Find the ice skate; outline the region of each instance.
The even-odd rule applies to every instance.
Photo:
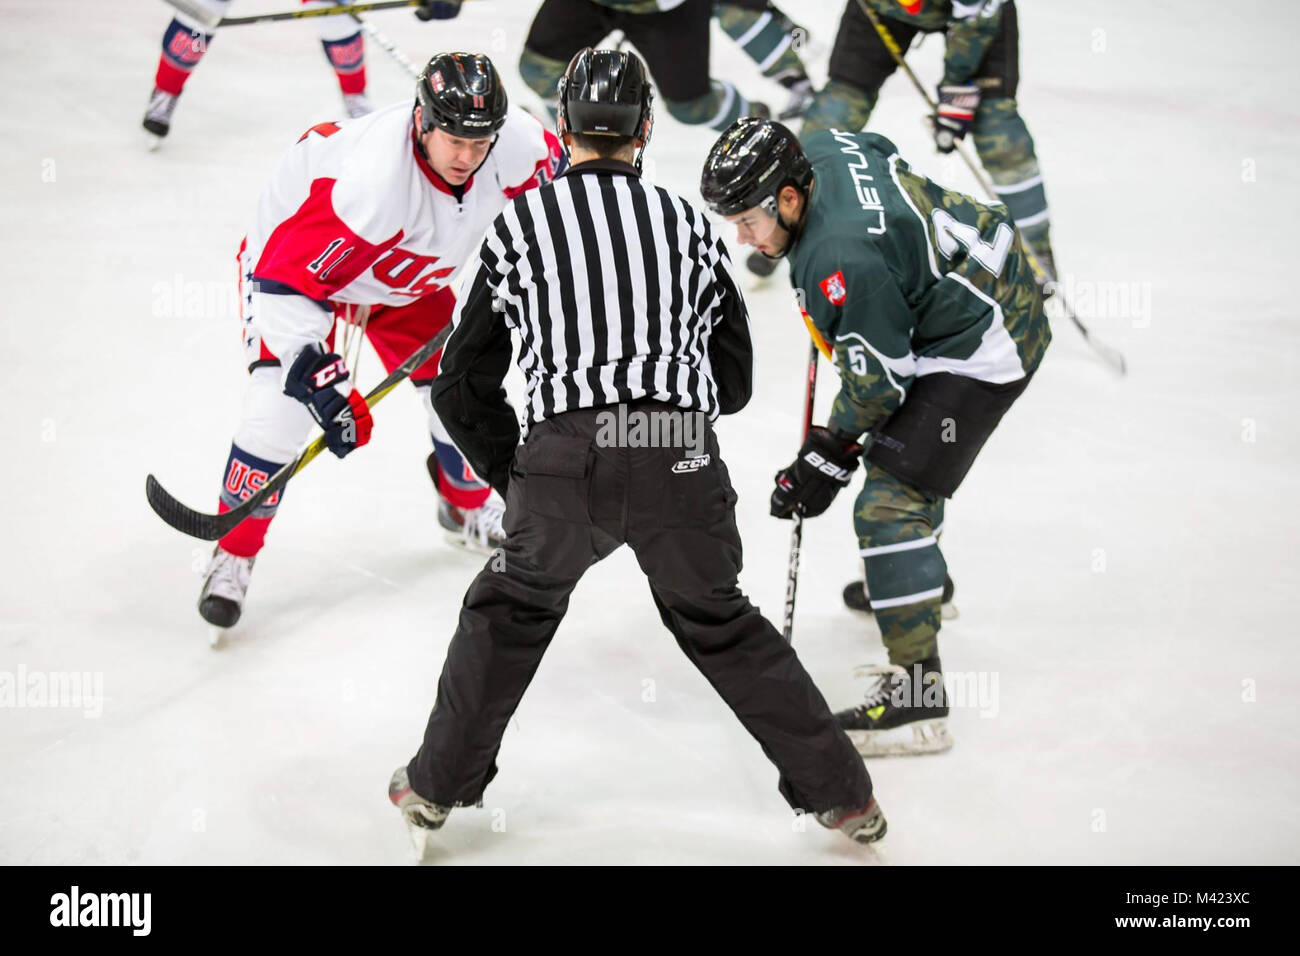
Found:
[[[373,111],[373,107],[366,94],[361,93],[357,94],[343,94],[344,107],[349,119],[355,119],[367,115]]]
[[[169,134],[171,118],[178,100],[178,96],[154,87],[142,124],[144,128],[150,135],[150,150],[157,149],[163,138]]]
[[[219,646],[225,632],[236,624],[240,617],[255,558],[240,557],[229,553],[217,545],[206,573],[198,604],[198,610],[203,619],[214,627],[209,641],[214,647]]]
[[[819,824],[828,829],[837,829],[855,842],[864,845],[875,843],[883,839],[887,831],[887,823],[879,804],[873,796],[866,806],[861,808],[839,808],[815,814]]]
[[[866,590],[864,582],[859,579],[848,583],[843,590],[843,602],[849,609],[872,615],[872,610]],[[953,601],[955,589],[950,577],[945,576],[944,588],[941,600],[941,615],[944,620],[950,620],[959,617],[959,612]]]
[[[798,73],[775,77],[777,81],[788,91],[789,99],[786,105],[777,116],[778,121],[787,122],[801,118],[811,104],[815,93],[812,82],[806,75]]]
[[[423,860],[427,852],[429,838],[433,831],[440,829],[453,808],[438,805],[426,800],[414,791],[409,781],[407,768],[404,764],[394,771],[388,787],[389,801],[402,812],[413,847],[417,862]]]
[[[452,505],[444,499],[439,500],[438,523],[447,533],[447,540],[454,545],[472,551],[489,554],[504,544],[506,535],[503,529],[504,507],[496,500],[489,498],[481,507],[473,509],[462,509]]]
[[[836,720],[846,732],[860,754],[867,757],[937,753],[951,749],[953,742],[947,728],[948,706],[939,659],[935,657],[904,668],[892,665],[863,667],[857,673],[876,679],[861,705],[835,714]]]

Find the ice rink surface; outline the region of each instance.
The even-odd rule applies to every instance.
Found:
[[[407,863],[408,843],[384,787],[418,745],[460,599],[482,561],[445,545],[436,526],[422,413],[408,388],[381,406],[371,447],[341,463],[327,456],[295,480],[255,571],[243,620],[225,649],[210,651],[195,605],[208,548],[167,528],[148,510],[141,488],[148,471],[191,506],[212,509],[244,381],[232,257],[277,156],[311,124],[341,116],[337,87],[310,24],[234,27],[219,35],[185,91],[163,149],[147,153],[140,124],[169,11],[162,3],[6,0],[0,41],[5,145],[0,155],[6,378],[0,516],[0,679],[88,672],[103,698],[53,709],[19,686],[0,710],[0,863]],[[1296,4],[1021,0],[1021,107],[1037,143],[1052,207],[1057,264],[1085,322],[1128,355],[1130,377],[1113,378],[1063,321],[1038,377],[991,441],[949,509],[944,545],[962,614],[939,637],[946,670],[983,675],[988,698],[954,709],[951,753],[869,764],[889,825],[885,854],[892,863],[1300,863],[1297,629],[1285,610],[1297,587],[1297,306],[1287,287],[1297,215]],[[663,630],[633,558],[625,549],[589,573],[507,735],[482,809],[457,809],[435,842],[438,863],[857,864],[865,855],[837,834],[793,825],[771,765]],[[766,515],[772,476],[798,449],[806,336],[782,273],[748,292],[757,355],[755,400],[718,429],[737,491],[747,562],[742,585],[771,618],[780,619],[789,526]],[[875,626],[841,607],[840,588],[858,572],[849,493],[808,527],[794,645],[833,707],[849,706],[864,688],[852,667],[884,658]],[[475,0],[456,21],[423,25],[403,10],[370,18],[415,60],[458,47],[490,53],[518,103],[536,103],[514,69],[536,2]],[[895,76],[871,121],[916,168],[951,186],[976,191],[965,169],[934,154],[916,92]],[[692,199],[712,132],[680,126],[660,110],[647,166],[651,179]],[[725,35],[715,30],[713,67],[754,97],[783,100]],[[813,32],[809,63],[820,80],[842,3],[820,0],[788,9]],[[371,97],[378,105],[412,96],[409,78],[372,43],[367,49]],[[943,42],[932,37],[910,58],[928,85],[938,80]],[[233,14],[292,7],[290,0],[247,0]],[[829,407],[836,373],[823,364],[819,408]],[[377,382],[379,362],[369,353],[360,377]]]

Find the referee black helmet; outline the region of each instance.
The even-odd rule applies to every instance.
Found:
[[[641,142],[636,155],[636,167],[641,168],[641,155],[650,138],[653,125],[653,96],[647,71],[637,54],[628,51],[598,50],[586,47],[574,56],[558,85],[557,127],[562,141],[566,133],[587,137],[614,137]]]

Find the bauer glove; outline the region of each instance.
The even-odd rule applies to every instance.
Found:
[[[285,378],[284,393],[306,405],[312,416],[323,430],[326,443],[331,452],[341,458],[368,442],[372,429],[372,420],[366,400],[348,381],[350,375],[338,353],[325,353],[323,346],[312,344],[299,353]]]
[[[863,445],[821,427],[816,427],[810,431],[795,461],[776,475],[776,486],[771,497],[771,515],[780,518],[791,518],[797,512],[806,517],[819,516],[829,507],[837,493],[848,484],[859,465]]]
[[[942,153],[950,153],[971,128],[980,100],[980,89],[973,84],[944,84],[939,87],[938,113],[932,118],[936,147]]]
[[[423,0],[415,10],[415,16],[422,21],[428,21],[434,19],[442,20],[455,18],[460,12],[462,0]]]

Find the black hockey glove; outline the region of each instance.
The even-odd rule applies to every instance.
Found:
[[[417,18],[425,22],[435,19],[442,20],[455,18],[460,12],[462,0],[423,0],[414,12]]]
[[[311,345],[298,354],[285,379],[284,393],[304,403],[313,417],[323,430],[326,443],[330,451],[341,458],[369,441],[373,423],[366,400],[348,381],[350,374],[338,354],[325,352],[321,345]]]
[[[829,507],[837,493],[848,484],[860,461],[863,445],[820,427],[811,430],[794,462],[775,476],[776,486],[771,497],[771,515],[780,518],[791,518],[797,512],[806,517],[820,516]]]
[[[942,153],[950,153],[955,149],[957,142],[963,138],[972,126],[981,96],[979,88],[973,84],[944,84],[939,87],[938,113],[932,118],[936,147]]]

